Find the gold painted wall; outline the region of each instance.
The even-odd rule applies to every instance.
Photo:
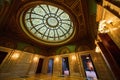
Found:
[[[86,55],[90,54],[96,70],[98,75],[99,79],[104,80],[114,80],[113,77],[112,72],[110,70],[109,66],[105,60],[102,55],[102,52],[99,52],[97,53],[92,50],[93,51],[86,51],[74,53],[64,54],[53,56],[45,57],[43,56],[30,53],[17,50],[15,50],[3,47],[0,47],[0,51],[8,52],[8,54],[6,58],[4,60],[0,66],[0,78],[3,77],[17,77],[29,75],[33,75],[36,74],[37,65],[38,65],[39,58],[44,58],[42,69],[42,73],[45,74],[49,74],[47,73],[48,69],[48,65],[49,59],[53,58],[52,59],[54,60],[53,69],[53,75],[57,76],[61,76],[62,74],[62,58],[64,57],[68,57],[69,64],[70,76],[85,78],[85,72],[83,67],[83,63],[81,57],[82,55]]]
[[[7,56],[6,57],[0,66],[0,77],[13,77],[17,76],[15,77],[28,75],[32,74],[35,74],[36,72],[37,67],[39,59],[40,58],[44,58],[44,56],[37,55],[35,54],[22,51],[18,50],[11,49],[3,47],[0,47],[0,51],[7,52],[8,52]]]
[[[45,62],[43,66],[44,66],[43,72],[45,73],[43,74],[49,74],[47,73],[48,67],[48,63],[49,59],[53,58],[52,59],[54,60],[53,69],[53,75],[61,76],[62,74],[62,58],[64,57],[68,57],[69,63],[70,76],[82,77],[83,79],[85,78],[85,74],[82,61],[80,56],[83,55],[85,55],[90,54],[94,64],[96,70],[99,78],[101,80],[114,80],[113,77],[112,72],[110,70],[109,65],[107,65],[107,63],[103,57],[101,52],[97,53],[93,51],[85,51],[81,52],[67,54],[63,54],[54,56],[52,56],[45,58],[44,62],[45,60]]]
[[[120,50],[120,33],[119,35],[120,29],[120,7],[117,6],[106,0],[104,0],[103,4],[102,8],[103,6],[103,9],[102,20],[106,20],[106,24],[105,22],[107,28],[109,29],[108,35],[109,33],[109,35],[115,43],[119,48]]]

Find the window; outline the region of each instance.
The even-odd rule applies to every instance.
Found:
[[[28,9],[25,13],[23,21],[28,32],[38,39],[44,42],[54,43],[61,42],[65,40],[70,38],[74,31],[73,24],[72,20],[71,20],[69,15],[63,10],[57,7],[51,5],[41,4],[39,5],[38,5],[34,7]]]

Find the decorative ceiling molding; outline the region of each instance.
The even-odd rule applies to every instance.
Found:
[[[5,24],[3,28],[6,29],[6,32],[3,33],[6,34],[7,38],[9,35],[9,37],[17,40],[24,41],[24,42],[39,46],[50,47],[60,46],[70,44],[76,44],[81,43],[86,40],[89,41],[88,36],[92,34],[88,34],[88,30],[90,33],[90,30],[86,28],[89,28],[89,24],[87,27],[86,24],[90,23],[84,19],[89,17],[85,15],[88,13],[87,10],[89,8],[85,8],[87,7],[85,2],[82,2],[82,0],[13,0],[10,6],[10,8],[8,12],[10,11],[9,15],[11,15],[8,18],[4,16],[6,14],[1,14],[3,15],[2,17],[6,20],[2,20]],[[71,17],[75,23],[76,33],[74,37],[73,35],[73,39],[72,39],[68,42],[64,44],[60,45],[50,46],[46,44],[45,46],[43,43],[39,43],[31,39],[23,32],[21,27],[18,21],[18,20],[20,16],[16,14],[19,13],[20,13],[24,10],[20,8],[24,7],[27,3],[34,3],[36,1],[43,3],[51,4],[55,4],[55,6],[57,5],[62,9],[66,9],[68,14],[69,12]],[[29,6],[33,6],[35,5],[31,5]],[[27,7],[26,11],[28,9]],[[1,17],[0,19],[1,21]],[[87,13],[84,13],[85,12]]]
[[[73,4],[71,6],[72,9],[74,9],[80,1],[79,0],[75,0]]]
[[[6,3],[11,4],[12,0],[0,0],[0,8],[2,5],[2,8],[5,4]]]

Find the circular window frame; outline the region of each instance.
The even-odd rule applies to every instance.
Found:
[[[36,42],[42,43],[48,45],[59,45],[64,44],[70,41],[74,36],[76,32],[75,21],[75,19],[71,16],[74,14],[70,14],[70,12],[62,7],[53,3],[48,2],[36,1],[35,2],[31,2],[26,4],[21,8],[19,10],[17,14],[17,21],[19,19],[18,23],[21,27],[22,29],[27,35],[28,36],[33,40],[38,41]],[[62,10],[69,15],[70,19],[72,22],[73,26],[71,27],[73,27],[73,31],[71,35],[68,35],[70,36],[65,39],[60,41],[49,41],[41,39],[35,36],[29,31],[28,30],[25,25],[24,20],[25,15],[27,11],[31,8],[35,7],[35,6],[39,5],[42,4],[54,6]]]

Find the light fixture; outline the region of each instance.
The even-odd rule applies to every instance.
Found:
[[[95,52],[99,53],[100,52],[100,48],[97,46],[96,45]]]
[[[38,56],[35,56],[33,59],[34,62],[37,62],[39,60]]]
[[[59,57],[57,56],[55,59],[56,63],[57,62],[59,61]]]
[[[72,55],[72,60],[76,60],[76,56],[74,55]]]
[[[16,60],[17,59],[19,58],[20,54],[19,53],[15,53],[12,55],[12,59]]]
[[[111,24],[113,27],[113,21],[111,20],[107,20],[106,22],[107,24]]]
[[[109,21],[103,20],[101,20],[99,24],[99,28],[98,29],[99,33],[106,33],[110,32],[109,27],[108,29],[108,24],[113,24],[111,22],[113,21],[111,20],[107,20]]]

